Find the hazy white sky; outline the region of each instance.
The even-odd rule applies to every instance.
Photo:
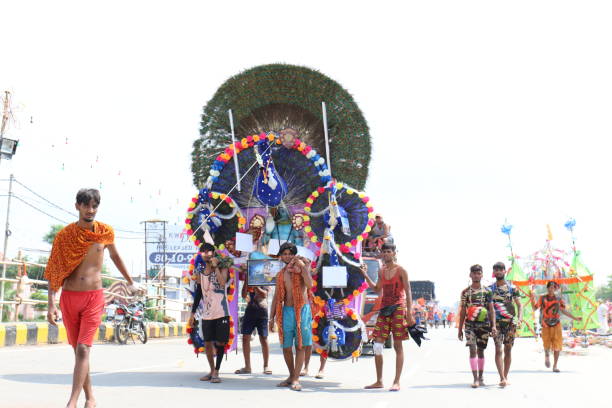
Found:
[[[14,160],[0,162],[0,180],[11,174],[38,193],[65,208],[73,209],[74,195],[81,186],[102,187],[102,203],[98,218],[120,229],[141,231],[140,221],[158,217],[178,224],[195,189],[191,182],[190,163],[191,144],[198,135],[200,110],[228,77],[255,65],[282,62],[316,68],[351,91],[368,121],[374,146],[367,191],[376,207],[392,226],[400,252],[400,260],[413,279],[434,279],[442,303],[452,304],[467,281],[469,265],[480,262],[488,270],[494,262],[508,257],[507,239],[499,230],[506,217],[515,226],[513,237],[516,252],[524,256],[544,246],[547,224],[551,224],[557,248],[569,249],[569,234],[562,225],[570,215],[577,219],[577,244],[600,285],[608,274],[612,199],[609,179],[612,172],[608,139],[611,133],[612,89],[612,7],[609,2],[525,1],[465,1],[407,2],[311,1],[299,4],[284,1],[234,2],[70,2],[10,2],[2,5],[0,72],[0,89],[13,91],[17,122],[7,135],[21,140]],[[20,248],[48,248],[40,239],[55,221],[15,200],[11,209],[10,256]],[[119,238],[119,248],[129,268],[142,269],[144,250],[140,240]],[[70,215],[54,208],[17,185],[14,193],[59,219],[71,221]],[[0,197],[0,216],[6,213],[6,197]],[[8,183],[1,181],[0,194],[6,194]]]

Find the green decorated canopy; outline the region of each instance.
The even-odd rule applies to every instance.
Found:
[[[231,143],[231,130],[227,111],[232,109],[236,140],[240,140],[249,135],[291,128],[296,129],[302,141],[312,146],[323,155],[325,151],[324,129],[321,102],[325,102],[330,143],[332,177],[362,191],[366,183],[371,152],[371,145],[367,123],[352,96],[335,81],[317,71],[304,67],[282,64],[272,64],[254,67],[228,79],[218,90],[204,108],[201,121],[200,136],[193,144],[192,163],[193,183],[200,188],[204,185],[210,166],[218,155]]]

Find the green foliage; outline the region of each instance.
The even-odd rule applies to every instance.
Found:
[[[55,224],[50,227],[50,231],[43,237],[43,241],[48,243],[52,245],[57,234],[63,227],[64,229],[64,225],[59,224]]]
[[[608,281],[607,285],[601,286],[596,290],[596,299],[599,299],[608,300],[612,301],[612,275],[608,275]]]
[[[36,300],[42,300],[47,301],[48,299],[48,294],[43,291],[38,291],[31,294],[30,298]],[[34,309],[39,311],[43,311],[47,310],[48,306],[49,305],[41,303],[39,304],[34,305]]]
[[[40,280],[44,280],[44,272],[45,268],[44,267],[34,266],[29,266],[27,269],[27,273],[29,278],[32,279]],[[46,265],[48,261],[48,257],[44,257],[40,256],[36,262],[36,263],[44,265]]]
[[[14,305],[4,305],[3,311],[0,321],[5,322],[11,320],[14,313]],[[5,282],[5,300],[10,301],[15,300],[16,290],[12,289],[9,282]]]
[[[317,71],[304,67],[282,64],[271,64],[254,67],[227,80],[203,109],[200,133],[201,137],[193,143],[192,162],[193,183],[201,188],[207,179],[209,168],[217,156],[231,141],[231,133],[227,111],[232,109],[237,140],[259,132],[279,131],[286,126],[299,129],[300,139],[312,145],[324,158],[323,128],[321,102],[326,102],[333,177],[357,189],[363,189],[367,179],[371,148],[368,126],[352,96],[335,81]]]
[[[103,288],[107,288],[111,286],[114,282],[113,280],[106,278],[104,278],[104,275],[110,276],[110,273],[107,268],[105,264],[104,266],[103,264],[101,272],[102,278],[102,284]]]
[[[156,310],[152,309],[147,309],[150,307],[155,307],[156,303],[155,299],[150,299],[146,301],[146,303],[145,316],[147,320],[152,321],[157,321],[156,319],[157,315]]]

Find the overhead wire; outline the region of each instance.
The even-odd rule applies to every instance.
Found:
[[[53,207],[62,211],[74,217],[78,217],[78,214],[70,211],[54,203],[35,191],[24,184],[15,178],[12,180],[21,186],[31,193],[38,197]],[[58,218],[25,201],[14,194],[12,195],[31,207],[44,214],[48,216],[65,224],[69,223]],[[144,231],[135,231],[115,228],[116,231],[125,233],[134,234],[144,234]],[[8,194],[3,194],[5,195],[0,195],[0,197],[8,196]],[[10,181],[7,179],[2,179],[1,181]]]
[[[63,223],[63,224],[67,224],[69,223],[64,220],[60,219],[29,203],[18,196],[12,193],[12,197],[20,201],[30,207],[51,218]]]

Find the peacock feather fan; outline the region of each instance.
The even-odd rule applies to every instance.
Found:
[[[227,80],[218,90],[204,108],[200,131],[201,137],[194,142],[192,156],[193,183],[200,188],[204,186],[211,165],[215,159],[231,142],[231,133],[227,110],[233,111],[236,141],[250,135],[270,131],[278,133],[283,129],[291,128],[296,130],[301,140],[324,155],[325,145],[321,106],[322,101],[326,101],[332,173],[335,178],[351,185],[360,190],[364,188],[367,179],[371,148],[368,126],[352,96],[335,81],[317,71],[304,67],[282,64],[271,64],[254,67]],[[241,167],[250,165],[254,160],[240,154]],[[282,175],[283,161],[275,160],[275,164]],[[286,166],[294,165],[291,161],[286,161]],[[296,197],[303,194],[295,192]],[[278,149],[273,155],[280,153]]]

